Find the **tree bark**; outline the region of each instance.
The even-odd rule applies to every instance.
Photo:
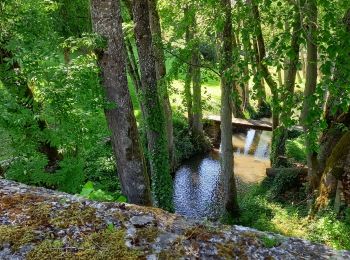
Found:
[[[221,158],[221,169],[222,183],[224,187],[224,196],[225,208],[232,216],[239,216],[239,207],[237,199],[237,192],[233,169],[233,156],[232,133],[232,102],[231,98],[232,92],[232,81],[229,74],[232,70],[233,65],[232,62],[233,58],[232,55],[233,51],[232,40],[232,28],[231,5],[230,0],[221,0],[221,3],[224,15],[224,26],[222,34],[222,45],[221,80]]]
[[[317,25],[317,4],[316,0],[308,0],[306,6],[306,14],[308,31],[307,32],[307,50],[306,73],[306,80],[304,94],[304,99],[301,117],[301,119],[306,138],[305,143],[307,151],[307,160],[308,169],[309,188],[311,193],[318,188],[320,183],[320,177],[318,173],[317,154],[314,148],[314,144],[313,140],[309,137],[311,132],[313,131],[313,127],[312,127],[314,119],[310,117],[312,110],[316,105],[313,95],[315,94],[317,83],[317,77],[318,73],[317,64],[318,64],[317,59],[317,44],[316,46],[317,39],[316,35]]]
[[[174,143],[173,130],[172,111],[168,91],[168,83],[166,80],[166,70],[165,57],[163,49],[162,37],[160,21],[159,15],[157,9],[157,0],[149,0],[150,16],[150,27],[152,35],[153,41],[153,48],[156,64],[156,71],[161,102],[165,116],[166,124],[166,131],[168,144],[170,165],[171,171],[174,171],[176,166],[175,147]]]
[[[173,211],[172,200],[172,180],[170,174],[170,169],[168,149],[168,145],[166,137],[166,123],[161,103],[159,98],[159,94],[157,84],[157,77],[152,38],[150,27],[149,14],[149,9],[148,0],[133,0],[133,13],[135,25],[134,29],[138,51],[139,61],[141,73],[141,82],[140,101],[143,105],[143,115],[146,126],[147,139],[148,143],[148,148],[152,177],[152,184],[154,196],[158,206],[164,209]]]
[[[117,169],[123,193],[127,196],[129,202],[144,205],[152,205],[151,198],[150,187],[143,154],[141,150],[137,128],[127,82],[126,69],[126,53],[123,39],[121,11],[120,6],[118,1],[106,0],[92,0],[91,5],[91,10],[94,31],[105,38],[107,42],[107,46],[102,50],[98,50],[98,63],[101,69],[102,84],[106,93],[107,100],[117,106],[114,108],[105,110],[105,114],[112,134],[112,144],[116,159]]]

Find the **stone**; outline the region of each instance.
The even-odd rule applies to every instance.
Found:
[[[146,215],[142,216],[135,216],[131,217],[130,222],[136,227],[143,227],[147,225],[152,224],[154,220],[154,217]]]
[[[155,208],[128,204],[95,202],[79,197],[38,187],[32,187],[8,180],[0,179],[0,232],[6,232],[10,234],[0,237],[0,259],[25,259],[28,254],[34,254],[37,259],[65,259],[78,258],[82,255],[88,255],[92,259],[210,259],[350,259],[350,252],[333,250],[324,245],[312,243],[301,239],[285,237],[277,234],[263,232],[250,228],[239,226],[227,226],[203,220],[193,220]],[[265,247],[262,239],[266,237],[278,241],[272,248]],[[101,258],[101,249],[104,249],[104,258]],[[119,239],[117,249],[115,239]]]

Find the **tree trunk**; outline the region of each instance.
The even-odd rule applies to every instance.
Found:
[[[320,177],[318,173],[317,157],[317,153],[314,149],[315,142],[310,138],[310,134],[313,130],[313,126],[314,118],[311,118],[312,110],[316,105],[315,101],[313,97],[315,93],[317,84],[317,76],[318,72],[317,67],[317,46],[316,44],[317,40],[316,36],[317,24],[317,4],[316,0],[308,0],[306,7],[306,14],[308,31],[307,34],[307,50],[306,73],[306,80],[304,94],[304,101],[302,110],[301,119],[306,138],[305,143],[307,151],[307,163],[309,171],[308,170],[309,188],[311,193],[318,188],[320,183]]]
[[[193,68],[192,63],[192,55],[189,55],[186,73],[184,87],[184,94],[185,102],[187,110],[187,114],[189,129],[193,129],[193,106],[191,89],[192,79],[192,72]],[[185,40],[187,48],[189,48],[193,39],[193,30],[190,25],[190,23],[189,22],[186,28],[185,39]],[[187,5],[184,9],[184,15],[188,21],[189,18],[190,20],[190,10],[188,6]]]
[[[110,0],[92,0],[91,4],[93,27],[95,32],[106,38],[107,42],[106,49],[97,51],[99,58],[98,62],[101,69],[102,84],[104,87],[108,101],[116,105],[116,108],[106,109],[105,112],[109,127],[112,133],[112,144],[116,159],[117,169],[123,193],[127,196],[129,202],[144,205],[151,205],[151,196],[148,176],[146,170],[145,162],[139,141],[137,127],[127,83],[126,68],[126,53],[123,38],[121,12],[119,2]]]
[[[261,72],[259,69],[259,64],[260,66],[262,60],[261,59],[259,53],[258,45],[257,41],[254,36],[253,39],[253,47],[254,51],[255,59],[254,63],[256,64],[256,71],[254,79],[255,88],[257,92],[258,104],[258,111],[261,108],[265,107],[266,103],[265,101],[266,99],[266,94],[261,73]]]
[[[231,71],[233,65],[232,63],[233,59],[232,55],[233,51],[232,42],[232,28],[231,5],[230,0],[221,0],[221,2],[225,17],[222,35],[222,45],[221,80],[221,158],[221,169],[222,183],[224,186],[224,190],[225,208],[232,216],[239,216],[239,207],[237,199],[237,192],[233,169],[233,156],[232,133],[232,105],[231,101],[232,89],[232,80],[229,74]]]
[[[157,203],[161,208],[172,211],[173,210],[172,201],[172,182],[170,174],[169,156],[168,151],[169,151],[166,136],[166,122],[159,96],[157,85],[157,77],[155,61],[153,50],[152,36],[151,34],[149,16],[149,8],[147,0],[133,0],[133,13],[135,25],[134,29],[138,51],[139,61],[141,73],[141,82],[140,101],[143,105],[143,115],[146,125],[146,129],[150,162],[151,167],[153,192]]]
[[[251,6],[252,14],[254,20],[255,26],[254,25],[255,36],[255,40],[254,46],[257,64],[261,64],[263,60],[266,56],[266,52],[264,38],[262,33],[260,12],[257,3],[256,5],[256,0],[248,0],[251,2]],[[262,78],[258,90],[260,94],[259,105],[260,107],[265,106],[266,106],[266,93],[263,80]]]
[[[137,92],[140,90],[141,86],[141,80],[140,76],[136,59],[134,51],[132,45],[131,41],[128,39],[125,40],[127,51],[127,55],[128,69],[129,73],[134,85]]]
[[[323,208],[327,205],[329,200],[334,197],[338,180],[342,182],[344,193],[350,204],[350,149],[350,132],[344,132],[344,129],[350,129],[350,107],[344,114],[343,109],[338,108],[334,114],[333,107],[340,104],[343,97],[338,91],[333,89],[330,93],[326,106],[326,113],[325,117],[328,127],[323,133],[320,142],[320,149],[318,157],[318,175],[320,179],[320,185],[318,191],[318,196],[313,209],[313,213],[317,212],[319,208]],[[335,83],[340,90],[349,85],[349,79],[344,75],[349,75],[348,69],[349,65],[349,52],[347,56],[342,53],[337,57],[334,75],[334,79]],[[339,49],[348,49],[348,43],[347,39],[350,33],[350,9],[348,9],[343,20],[347,33],[344,41],[340,44]],[[345,126],[340,128],[339,125]]]
[[[233,108],[233,116],[237,118],[245,118],[243,111],[244,90],[244,83],[242,86],[243,81],[240,82],[239,80],[234,80],[232,81],[233,93],[236,94],[232,96]],[[235,36],[234,32],[232,30],[232,36],[233,48],[234,54],[236,58],[235,63],[238,63],[240,58],[240,48]],[[241,76],[243,72],[244,71],[238,71],[238,67],[236,65],[233,69],[233,74]]]
[[[287,73],[285,80],[284,89],[285,87],[284,95],[282,95],[283,105],[281,111],[281,118],[282,122],[285,122],[291,118],[292,114],[294,92],[296,77],[297,70],[299,59],[300,44],[301,24],[301,19],[299,7],[296,4],[294,7],[294,18],[292,28],[292,36],[290,50],[290,56],[288,60]],[[278,127],[278,128],[274,133],[272,149],[272,153],[273,157],[271,160],[273,167],[277,167],[282,166],[285,162],[286,142],[288,133],[287,129],[288,125],[284,123]]]
[[[157,0],[149,0],[150,16],[150,27],[152,35],[153,43],[153,48],[156,64],[156,71],[158,83],[158,87],[161,101],[165,116],[166,126],[166,131],[168,144],[170,165],[171,171],[174,171],[176,166],[175,147],[174,143],[173,130],[172,111],[168,91],[168,83],[166,80],[166,72],[165,55],[164,55],[162,39],[161,28],[159,15],[157,9]]]
[[[201,79],[200,58],[200,53],[198,48],[198,44],[194,48],[192,58],[192,75],[193,89],[192,93],[193,101],[192,114],[193,112],[192,126],[192,130],[195,136],[199,137],[203,136],[202,114],[201,93]]]

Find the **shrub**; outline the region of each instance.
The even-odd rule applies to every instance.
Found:
[[[288,158],[291,163],[300,163],[306,165],[306,152],[304,135],[302,135],[292,140],[287,140],[286,145],[286,154]]]

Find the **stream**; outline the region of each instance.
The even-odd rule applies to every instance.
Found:
[[[213,219],[217,218],[221,214],[223,206],[220,185],[220,149],[213,149],[210,153],[196,156],[184,162],[175,174],[174,183],[174,192],[173,199],[176,213],[193,218],[201,218],[205,217]],[[271,165],[269,160],[272,132],[264,131],[250,129],[240,133],[234,133],[232,138],[234,149],[234,170],[237,182],[237,188],[240,193],[247,185],[260,182],[265,176],[265,170]]]

